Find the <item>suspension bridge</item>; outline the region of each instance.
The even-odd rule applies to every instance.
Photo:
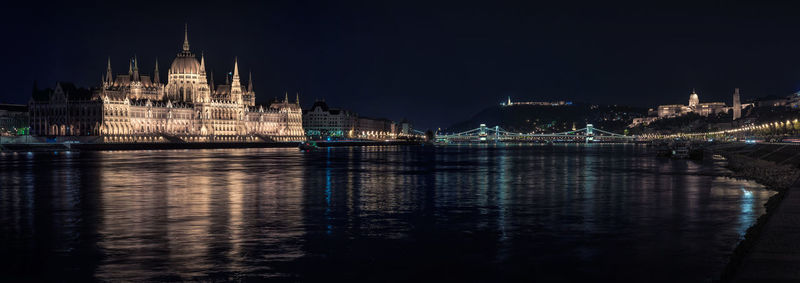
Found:
[[[634,141],[636,137],[619,134],[595,128],[590,124],[583,128],[570,131],[555,133],[517,133],[508,131],[498,126],[488,127],[483,123],[477,128],[457,133],[436,133],[435,139],[438,142],[448,143],[453,142],[512,142],[535,141],[544,141],[585,142],[602,141],[607,142],[611,141],[616,142],[621,142]]]

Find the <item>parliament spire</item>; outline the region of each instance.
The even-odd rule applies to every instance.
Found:
[[[189,50],[188,33],[188,24],[185,24],[185,34],[183,46],[183,51],[188,52]]]

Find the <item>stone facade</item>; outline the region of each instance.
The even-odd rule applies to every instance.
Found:
[[[359,138],[366,139],[377,140],[392,139],[396,137],[397,133],[397,124],[393,121],[386,119],[378,118],[380,119],[364,117],[359,117],[354,133],[354,136]]]
[[[27,134],[28,122],[28,110],[26,105],[8,104],[0,104],[0,135],[10,135]]]
[[[306,131],[306,135],[313,138],[352,138],[358,121],[358,115],[350,111],[330,108],[324,101],[316,101],[310,109],[304,111],[303,118],[303,124]]]
[[[303,124],[307,136],[314,139],[323,138],[346,138],[374,140],[379,140],[392,139],[398,137],[398,128],[397,123],[387,119],[378,119],[365,117],[361,117],[356,113],[351,111],[331,108],[323,101],[316,101],[311,108],[303,112]]]

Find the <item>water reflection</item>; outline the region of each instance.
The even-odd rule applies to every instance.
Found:
[[[201,150],[90,152],[63,154],[41,153],[0,153],[0,211],[2,218],[2,251],[7,256],[2,267],[11,278],[97,280],[110,281],[235,280],[252,278],[389,280],[438,279],[494,280],[516,278],[551,280],[696,281],[716,277],[743,232],[764,212],[763,203],[772,194],[753,182],[717,177],[723,168],[683,161],[657,159],[637,145],[567,145],[547,146],[491,146],[337,148],[305,153],[290,149]]]

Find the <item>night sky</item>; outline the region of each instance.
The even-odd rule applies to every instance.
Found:
[[[468,1],[445,2],[435,1],[339,1],[269,1],[265,3],[227,2],[154,2],[140,1],[48,4],[31,1],[6,4],[2,25],[4,42],[1,102],[27,103],[34,80],[42,87],[53,87],[56,81],[70,81],[83,86],[98,86],[110,55],[114,73],[127,73],[128,58],[139,57],[141,73],[152,73],[154,60],[158,57],[162,81],[166,82],[167,69],[182,45],[184,23],[188,23],[190,47],[195,54],[205,53],[208,71],[214,70],[216,83],[224,82],[224,74],[233,68],[234,56],[238,56],[243,78],[252,70],[258,102],[300,91],[303,108],[309,107],[315,98],[325,99],[331,106],[351,109],[365,116],[412,120],[419,128],[446,127],[510,96],[515,100],[565,100],[650,107],[664,103],[686,103],[691,88],[696,88],[703,103],[712,100],[730,103],[733,88],[741,87],[743,100],[770,95],[787,95],[800,89],[800,7],[787,3],[774,3],[721,1],[713,3],[622,3],[558,1],[545,5],[530,2]]]

